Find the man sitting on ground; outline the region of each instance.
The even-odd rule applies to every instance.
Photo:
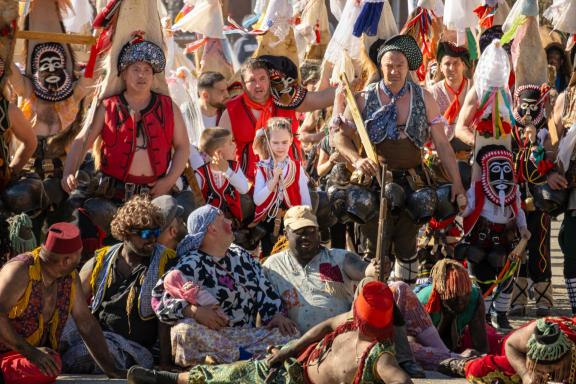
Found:
[[[175,252],[157,243],[163,221],[162,213],[147,197],[138,195],[134,197],[118,210],[111,224],[112,235],[121,242],[109,247],[99,249],[94,257],[85,264],[80,273],[84,298],[90,301],[92,311],[102,326],[110,351],[118,366],[126,369],[135,364],[152,367],[154,362],[152,348],[160,341],[160,364],[169,364],[170,358],[169,329],[158,321],[151,306],[151,295],[153,286],[170,266],[175,256]],[[71,329],[66,339],[69,347],[63,354],[64,366],[69,373],[99,373],[87,350],[77,343],[77,334]]]
[[[290,319],[296,323],[300,332],[306,332],[316,325],[332,317],[348,312],[352,305],[356,288],[360,281],[366,277],[374,279],[378,276],[375,259],[371,264],[364,261],[357,255],[342,249],[328,249],[321,246],[319,227],[316,217],[309,206],[295,206],[286,211],[284,220],[288,249],[269,257],[264,264],[264,270],[279,295]],[[413,377],[424,377],[424,372],[416,363],[410,350],[406,336],[406,330],[401,319],[394,319],[394,342],[396,350],[396,358],[402,368]]]
[[[301,384],[371,383],[383,381],[387,384],[411,383],[412,381],[397,364],[394,358],[394,347],[392,342],[393,324],[393,300],[391,291],[385,284],[378,282],[369,282],[363,287],[354,304],[354,309],[320,323],[295,342],[289,343],[279,350],[273,347],[272,354],[266,360],[244,361],[229,365],[209,366],[197,366],[184,373],[159,372],[139,367],[132,367],[128,374],[128,384],[204,384],[228,382],[242,384],[287,383]]]
[[[63,328],[70,315],[78,325],[78,330],[82,339],[78,341],[88,349],[101,369],[110,377],[123,377],[124,373],[117,370],[109,353],[99,324],[91,314],[82,294],[80,281],[75,270],[80,260],[82,245],[79,228],[69,223],[56,223],[49,228],[45,244],[31,252],[20,255],[10,260],[0,271],[0,383],[33,383],[37,384],[52,383],[60,373],[62,364],[58,352]]]
[[[298,335],[295,324],[282,314],[281,301],[262,271],[260,264],[244,249],[232,243],[234,237],[231,221],[218,209],[211,205],[205,205],[190,213],[187,224],[189,233],[177,248],[178,264],[170,273],[170,282],[166,276],[159,280],[153,292],[153,307],[157,315],[163,322],[175,324],[170,331],[174,361],[180,366],[187,367],[207,361],[226,363],[264,354],[268,345],[283,344]],[[256,327],[258,314],[266,327]]]
[[[159,208],[164,219],[164,223],[160,230],[161,232],[158,238],[158,243],[174,251],[181,240],[185,237],[187,233],[183,207],[179,205],[176,199],[169,195],[162,195],[152,200],[152,203]]]

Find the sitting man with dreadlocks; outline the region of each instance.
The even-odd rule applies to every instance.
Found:
[[[128,374],[128,384],[146,383],[171,384],[204,384],[230,382],[242,384],[284,383],[288,382],[298,384],[310,383],[323,384],[346,383],[371,383],[383,381],[388,384],[411,383],[410,379],[397,364],[394,358],[394,349],[392,341],[393,325],[393,298],[390,289],[382,282],[369,282],[362,289],[354,303],[353,310],[329,319],[317,325],[299,339],[286,345],[280,349],[271,348],[272,354],[265,360],[242,361],[229,365],[210,366],[200,365],[185,373],[160,372],[132,366]]]
[[[490,325],[486,324],[484,301],[479,287],[473,284],[469,276],[467,269],[458,262],[450,259],[442,259],[436,263],[431,272],[432,283],[420,288],[416,294],[440,336],[444,344],[452,351],[460,352],[466,349],[471,348],[482,353],[497,350],[501,338]],[[410,316],[405,316],[407,321]]]
[[[576,319],[564,317],[546,317],[531,322],[507,336],[500,354],[494,355],[487,355],[478,358],[456,359],[450,359],[441,363],[444,372],[459,376],[465,377],[468,381],[480,384],[489,383],[510,383],[535,384],[556,382],[561,383],[576,383]]]

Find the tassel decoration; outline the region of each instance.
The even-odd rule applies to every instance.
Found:
[[[353,35],[360,38],[363,33],[370,36],[376,36],[380,19],[384,5],[384,0],[367,0],[364,4],[362,9],[358,17],[355,22],[353,30]]]
[[[506,31],[500,40],[502,45],[504,45],[508,43],[514,39],[518,30],[519,27],[526,23],[527,19],[527,17],[522,15],[515,18],[508,31]]]
[[[477,60],[479,56],[478,53],[478,48],[477,44],[476,39],[470,28],[466,28],[466,33],[467,45],[470,58],[471,61]]]

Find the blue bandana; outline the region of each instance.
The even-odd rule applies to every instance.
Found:
[[[189,252],[198,250],[207,232],[209,224],[212,224],[220,212],[219,209],[211,205],[205,205],[193,211],[188,217],[187,222],[188,235],[179,243],[177,250],[177,254],[180,255],[185,254]]]
[[[396,104],[397,100],[403,96],[407,92],[408,87],[406,82],[400,91],[395,96],[392,92],[384,83],[384,82],[380,80],[379,87],[391,100],[389,104],[383,105],[370,116],[365,122],[367,131],[371,141],[376,144],[380,143],[386,138],[397,140],[399,139],[399,133],[397,127],[397,118],[398,112]],[[383,124],[378,124],[378,127],[372,125],[376,120],[380,120],[384,122]]]

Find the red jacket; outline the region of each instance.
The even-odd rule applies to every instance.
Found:
[[[301,167],[299,163],[293,161],[289,161],[288,166],[289,168],[285,178],[283,178],[284,186],[283,196],[281,198],[281,207],[287,209],[294,206],[301,205],[302,198],[300,192],[300,188],[299,183]],[[278,197],[278,186],[270,194],[263,204],[256,206],[254,222],[259,222],[263,220],[266,220],[268,212],[272,209]],[[266,182],[273,179],[273,170],[261,163],[257,163],[257,168],[263,175]]]
[[[116,95],[104,100],[105,116],[104,124],[101,135],[103,141],[101,149],[102,153],[101,171],[106,174],[124,182],[131,182],[128,172],[136,149],[137,131],[134,120],[131,116],[128,104],[122,95]],[[152,169],[156,178],[162,177],[167,171],[171,158],[172,144],[174,129],[174,116],[171,97],[153,93],[150,103],[142,112],[140,123],[142,128]]]
[[[206,164],[195,170],[202,179],[202,193],[206,203],[218,208],[227,207],[235,218],[241,221],[243,219],[241,206],[240,193],[231,185],[229,180],[225,178],[223,185],[219,189],[213,179],[213,175],[209,167],[209,164]],[[230,161],[229,164],[231,169],[235,172],[237,172],[239,168],[239,163]]]
[[[231,123],[232,130],[236,144],[236,159],[239,163],[244,173],[249,180],[253,182],[255,177],[256,163],[259,159],[257,155],[253,152],[252,145],[256,132],[256,124],[257,120],[254,116],[250,108],[244,103],[241,95],[229,100],[226,104],[226,108],[228,112]],[[273,117],[282,117],[291,119],[292,125],[292,133],[296,134],[299,126],[295,110],[287,109],[282,109],[274,107]],[[300,142],[295,135],[292,148],[290,152],[290,157],[298,162],[301,160]]]

